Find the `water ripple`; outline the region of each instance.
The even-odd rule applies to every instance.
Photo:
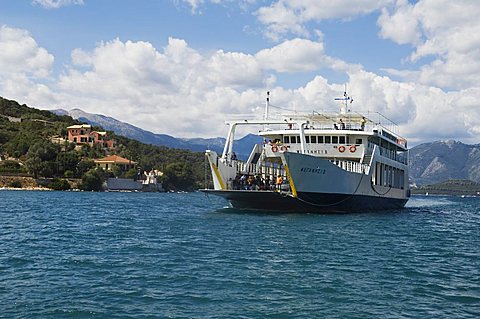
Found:
[[[374,317],[403,318],[478,318],[480,314],[480,202],[475,198],[435,197],[413,197],[406,209],[391,212],[340,215],[243,213],[226,208],[226,201],[197,193],[183,194],[20,192],[1,191],[0,196],[3,204],[0,213],[0,317],[11,318],[310,318],[370,318]]]

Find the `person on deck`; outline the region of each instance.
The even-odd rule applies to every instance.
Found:
[[[361,122],[361,130],[364,131],[365,127],[367,121],[366,121],[365,117],[362,117],[360,124]]]
[[[281,189],[281,185],[283,184],[283,178],[280,174],[279,176],[278,174],[276,182],[277,188],[280,192]]]

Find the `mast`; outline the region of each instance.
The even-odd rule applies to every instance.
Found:
[[[353,102],[353,98],[349,97],[347,93],[347,84],[345,84],[344,98],[334,98],[334,100],[343,101],[344,101],[344,105],[341,107],[340,112],[343,115],[350,111],[348,108],[348,100],[350,104]]]
[[[265,119],[266,121],[269,117],[269,97],[270,93],[268,90],[266,93],[267,95],[265,105],[264,121]]]

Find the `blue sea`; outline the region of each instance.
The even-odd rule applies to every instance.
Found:
[[[0,318],[480,318],[480,198],[417,196],[412,198],[403,210],[373,213],[357,213],[341,215],[244,213],[231,209],[223,199],[198,193],[116,193],[0,191]]]

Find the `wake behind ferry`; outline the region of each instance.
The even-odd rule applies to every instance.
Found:
[[[303,212],[336,213],[359,212],[403,208],[410,196],[408,177],[408,154],[407,141],[397,133],[399,126],[377,112],[353,112],[348,109],[353,100],[345,92],[343,97],[335,100],[342,100],[340,112],[313,112],[309,113],[287,112],[272,112],[268,91],[263,118],[244,118],[240,120],[230,120],[226,122],[230,129],[221,156],[211,149],[205,152],[210,167],[214,189],[204,189],[203,192],[220,196],[228,200],[235,209],[280,212]],[[263,144],[255,144],[247,160],[239,160],[234,151],[235,130],[241,126],[256,126],[259,134],[263,139]]]

